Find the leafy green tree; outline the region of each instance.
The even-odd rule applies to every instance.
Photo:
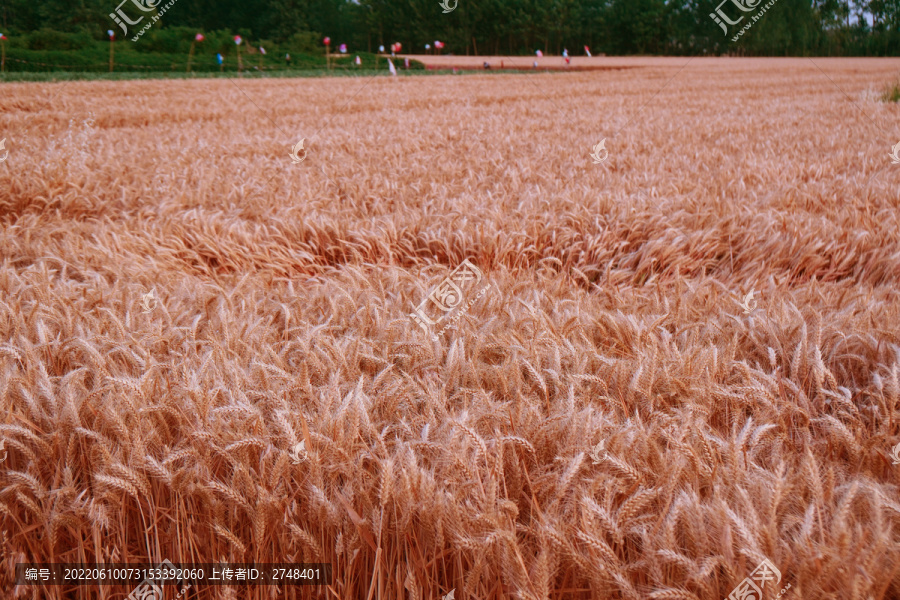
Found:
[[[731,42],[735,27],[726,36],[710,16],[722,0],[448,0],[457,7],[445,14],[437,0],[178,0],[153,28],[186,28],[204,32],[225,31],[240,33],[257,45],[261,39],[309,49],[313,37],[330,36],[334,47],[345,42],[353,54],[400,42],[405,52],[423,53],[425,44],[439,39],[447,43],[444,52],[489,54],[532,55],[537,48],[553,55],[565,48],[577,55],[586,44],[596,53],[619,54],[678,54],[691,55],[735,53],[754,55],[900,55],[900,0],[780,0],[737,42]],[[106,29],[118,29],[109,17],[122,0],[0,0],[0,22],[5,33],[15,36],[44,29],[70,33],[86,30],[97,42],[105,39]],[[122,9],[135,16],[133,3],[149,0],[128,0]]]

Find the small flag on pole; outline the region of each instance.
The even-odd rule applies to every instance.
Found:
[[[110,44],[109,51],[110,49],[109,60],[109,73],[113,72],[114,68],[114,33],[112,29],[107,31],[110,40]],[[0,51],[1,56],[0,57],[0,70],[5,70],[5,44],[2,44],[2,51]]]
[[[261,54],[265,55],[266,53],[264,47],[260,46],[259,51],[260,49]]]
[[[586,44],[584,47],[585,52],[588,57],[590,57],[592,56],[590,52],[589,48]]]
[[[323,40],[323,42],[326,46],[330,45],[330,37],[325,37]]]
[[[216,54],[217,62],[220,66],[221,65],[223,64],[223,56],[219,53]]]
[[[361,65],[361,60],[359,56],[357,55],[355,59],[355,63],[357,66]]]
[[[386,59],[388,60],[389,68],[391,75],[396,76],[397,74],[396,68],[390,59]]]
[[[348,52],[347,51],[347,47],[346,44],[341,44],[339,47],[339,52],[344,53]]]
[[[386,48],[382,45],[379,46],[379,51],[380,53],[384,53],[385,49]]]
[[[236,45],[240,45],[242,42],[242,37],[238,35],[233,37],[234,41],[234,42]]]
[[[190,47],[188,58],[186,71],[189,72],[191,71],[191,65],[195,47],[196,43],[204,41],[204,36],[200,33],[196,33],[193,41]]]

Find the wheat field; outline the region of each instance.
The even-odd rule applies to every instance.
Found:
[[[900,138],[900,107],[878,97],[900,74],[898,59],[652,59],[632,59],[620,70],[509,75],[35,83],[2,85],[0,131],[10,155],[0,166],[0,433],[7,455],[0,465],[0,592],[4,598],[125,598],[130,587],[14,585],[16,562],[330,563],[332,582],[320,587],[193,587],[183,598],[441,599],[583,599],[722,600],[766,558],[779,568],[784,599],[883,600],[900,597],[900,470],[889,453],[900,440],[900,168],[887,156]],[[482,274],[483,296],[462,285],[466,313],[435,337],[409,315],[467,258]],[[307,158],[295,164],[288,153],[302,138]],[[596,164],[589,154],[602,139],[609,157]]]

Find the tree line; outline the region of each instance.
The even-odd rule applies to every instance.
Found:
[[[900,0],[778,0],[737,43],[730,40],[740,26],[729,27],[727,34],[711,16],[719,8],[733,19],[756,13],[739,11],[735,6],[759,7],[767,0],[666,0],[445,0],[445,7],[456,7],[446,13],[439,0],[177,0],[153,28],[187,27],[202,31],[231,31],[249,40],[285,41],[300,34],[312,38],[331,37],[333,47],[346,43],[350,51],[378,52],[379,47],[401,42],[405,53],[425,53],[425,45],[440,39],[445,45],[442,53],[524,55],[540,50],[547,54],[560,54],[564,48],[579,56],[587,45],[593,54],[608,54],[793,56],[816,55],[845,56],[900,56]],[[85,31],[98,40],[117,27],[109,15],[117,9],[121,0],[0,0],[0,21],[7,35],[47,29],[65,32]],[[154,7],[159,0],[126,0],[121,9],[133,15],[154,15],[136,10],[132,2]]]

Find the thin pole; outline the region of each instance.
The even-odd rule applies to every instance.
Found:
[[[194,51],[196,40],[194,40],[191,45],[189,53],[189,55],[187,63],[187,72],[190,72],[190,68]]]

